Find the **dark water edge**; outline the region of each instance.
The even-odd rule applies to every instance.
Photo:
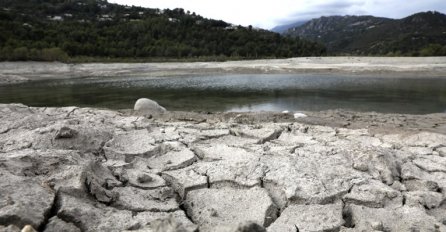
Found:
[[[64,80],[38,81],[11,85],[0,86],[0,103],[21,103],[31,106],[48,107],[71,106],[123,109],[132,108],[135,101],[139,98],[144,97],[152,99],[158,102],[169,110],[194,111],[281,111],[285,110],[294,111],[318,111],[332,109],[343,109],[357,111],[372,111],[384,113],[396,113],[419,114],[446,112],[446,78],[431,78],[427,77],[413,78],[398,77],[394,78],[346,76],[336,75],[303,75],[253,74],[251,75],[237,75],[191,76],[150,78],[122,77],[91,78]]]

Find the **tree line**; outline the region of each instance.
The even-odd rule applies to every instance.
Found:
[[[217,57],[230,59],[282,58],[300,56],[318,56],[325,53],[325,47],[320,44],[300,39],[283,36],[266,30],[232,25],[223,21],[208,19],[182,9],[163,10],[113,4],[100,0],[52,0],[48,1],[36,0],[2,0],[4,4],[0,10],[0,60],[66,60],[77,57],[120,58],[159,58],[188,59],[204,57]]]

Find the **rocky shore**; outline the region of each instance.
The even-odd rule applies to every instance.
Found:
[[[48,79],[66,79],[92,77],[98,77],[103,78],[121,76],[162,77],[185,75],[209,75],[233,73],[238,74],[300,74],[304,73],[352,75],[382,77],[414,77],[418,78],[429,77],[445,77],[446,69],[446,57],[302,57],[300,58],[261,60],[234,61],[222,62],[156,63],[90,63],[68,64],[56,62],[0,62],[0,84],[8,84],[28,81]]]
[[[73,107],[55,108],[35,108],[17,104],[9,104],[0,106],[0,231],[19,231],[27,225],[26,231],[69,231],[262,231],[446,231],[446,114],[426,115],[389,115],[343,112],[306,113],[309,117],[296,119],[292,115],[267,113],[247,114],[228,114],[167,113],[159,116],[149,117],[128,112]]]

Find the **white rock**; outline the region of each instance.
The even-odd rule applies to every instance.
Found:
[[[23,232],[37,232],[32,226],[28,225],[27,225],[20,231]]]
[[[295,119],[307,117],[308,116],[302,113],[294,113],[294,117]]]
[[[158,103],[152,100],[145,98],[141,98],[137,100],[134,106],[134,110],[137,111],[150,114],[161,114],[166,112],[166,109],[158,104]]]

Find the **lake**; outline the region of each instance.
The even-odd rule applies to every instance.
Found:
[[[0,103],[7,103],[17,102],[32,106],[73,106],[124,109],[132,108],[135,101],[139,98],[146,97],[158,102],[169,110],[200,111],[281,111],[285,110],[294,111],[316,111],[332,109],[344,109],[358,111],[372,111],[388,113],[401,113],[418,114],[446,112],[446,78],[393,78],[333,75],[286,75],[266,74],[232,75],[213,75],[166,77],[155,78],[151,77],[116,77],[42,81],[29,82],[11,85],[0,86]]]

